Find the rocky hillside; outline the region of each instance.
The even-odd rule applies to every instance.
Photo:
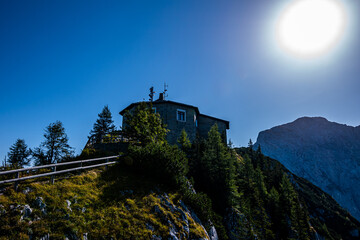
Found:
[[[171,239],[212,239],[216,239],[216,232],[214,228],[210,228],[208,233],[195,213],[187,207],[176,192],[166,192],[164,187],[148,178],[123,172],[115,167],[105,172],[96,170],[59,180],[53,186],[47,182],[22,184],[20,191],[16,192],[9,188],[0,196],[0,239],[68,239],[72,240],[79,239],[161,239],[165,237]]]
[[[349,211],[356,218],[360,220],[360,126],[353,127],[332,122],[320,117],[305,117],[297,119],[293,122],[271,128],[271,129],[260,132],[255,145],[255,150],[260,144],[262,152],[266,155],[278,160],[293,173],[310,181],[331,195],[338,203]]]
[[[15,192],[10,185],[0,195],[0,239],[39,239],[43,240],[54,239],[84,240],[93,239],[205,239],[213,240],[220,239],[287,239],[291,237],[295,239],[359,239],[360,223],[339,206],[330,196],[309,182],[291,173],[277,161],[263,156],[260,152],[256,152],[250,149],[236,149],[237,162],[242,166],[236,181],[241,193],[224,212],[217,212],[214,197],[211,209],[205,207],[208,203],[201,193],[196,193],[191,184],[188,185],[199,207],[195,209],[184,192],[180,192],[151,176],[132,171],[128,166],[130,160],[126,158],[122,159],[126,164],[118,164],[106,170],[102,169],[94,170],[75,175],[67,175],[56,181],[54,185],[49,184],[48,179],[40,182],[25,182],[19,185],[19,191]],[[209,214],[204,214],[204,209]]]
[[[63,175],[52,186],[48,178],[24,181],[15,192],[13,186],[1,186],[0,199],[0,239],[66,239],[71,240],[86,239],[206,239],[217,240],[258,239],[275,240],[296,239],[300,240],[337,239],[359,240],[360,223],[336,203],[333,198],[309,182],[293,174],[277,161],[263,155],[260,150],[255,151],[251,148],[234,149],[224,144],[216,124],[211,128],[206,139],[198,139],[191,144],[184,130],[179,139],[179,145],[170,145],[165,138],[166,129],[161,125],[161,119],[150,109],[140,110],[135,115],[130,139],[138,139],[130,142],[126,152],[113,167],[86,172],[79,172],[75,175]],[[94,149],[87,149],[79,158],[87,159],[107,153]]]

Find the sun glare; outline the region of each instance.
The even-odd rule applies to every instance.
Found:
[[[277,37],[281,46],[289,52],[299,57],[310,58],[319,56],[329,51],[333,47],[334,47],[341,37],[343,32],[346,20],[345,11],[341,3],[336,0],[296,0],[287,7],[279,19],[277,27]]]

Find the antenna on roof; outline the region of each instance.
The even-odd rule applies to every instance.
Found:
[[[149,101],[152,102],[153,102],[154,92],[155,94],[154,89],[153,85],[150,89],[150,92],[149,97],[150,97]]]
[[[168,86],[165,81],[164,86],[164,90],[163,94],[164,96],[164,101],[166,98],[167,97],[169,96],[165,93],[169,90],[167,90]]]

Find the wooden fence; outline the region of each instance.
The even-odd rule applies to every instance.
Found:
[[[17,173],[15,178],[0,181],[0,184],[10,183],[15,182],[15,189],[17,189],[18,182],[30,179],[48,176],[51,176],[51,183],[53,184],[55,179],[55,175],[64,173],[98,167],[110,165],[115,163],[118,161],[108,161],[116,159],[120,157],[120,155],[115,155],[117,156],[113,156],[98,158],[82,160],[67,162],[52,164],[38,166],[18,169],[6,171],[0,171],[0,175],[11,174]],[[39,174],[22,177],[20,177],[20,172],[31,172],[38,169],[42,169],[45,168],[52,168],[52,172],[50,172]],[[72,168],[58,171],[56,170],[58,166],[74,165],[76,164],[80,164],[80,167],[77,166]],[[96,161],[107,161],[104,163],[96,164],[87,166],[83,166],[83,163],[94,162]]]

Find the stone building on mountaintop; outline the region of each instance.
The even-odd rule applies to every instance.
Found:
[[[150,99],[144,103],[152,103],[153,109],[156,113],[159,113],[164,123],[170,131],[167,134],[167,141],[171,144],[176,144],[182,130],[185,129],[189,139],[192,143],[195,140],[197,135],[201,138],[206,138],[211,127],[216,123],[225,143],[227,141],[227,134],[226,130],[229,129],[229,121],[217,118],[200,113],[198,107],[168,100],[165,99],[167,90],[159,94],[159,98],[153,102],[154,91],[152,86],[149,93]],[[134,110],[141,102],[137,102],[131,104],[119,112],[123,117],[123,126],[124,124],[124,116],[125,112]]]

